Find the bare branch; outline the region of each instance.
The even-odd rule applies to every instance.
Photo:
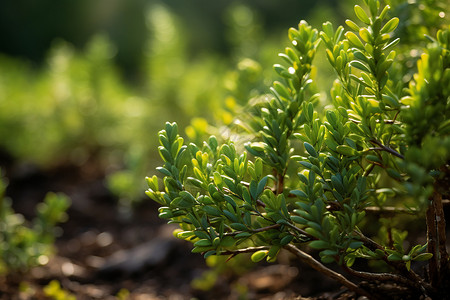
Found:
[[[217,254],[220,255],[232,255],[234,256],[240,254],[247,253],[251,253],[262,250],[267,250],[271,248],[268,246],[260,246],[258,247],[250,247],[241,249],[231,250],[226,250],[219,253]]]
[[[299,228],[294,225],[287,222],[283,224],[285,225],[300,233],[301,234],[306,236],[312,239],[316,239],[316,238],[309,234],[305,231],[304,230]]]
[[[439,269],[440,267],[440,274],[445,273],[442,269],[448,267],[448,261],[449,257],[448,253],[446,249],[446,224],[442,201],[442,195],[438,192],[438,188],[436,186],[433,193],[433,199],[432,204],[434,207],[437,234],[438,244],[438,248],[440,260]],[[436,184],[437,186],[437,181]]]
[[[433,257],[430,258],[428,271],[430,280],[432,286],[436,286],[438,281],[439,275],[438,259],[437,250],[437,234],[435,214],[435,207],[432,203],[428,208],[426,213],[427,235],[427,252],[432,253]]]
[[[384,247],[377,243],[371,239],[367,237],[362,233],[357,230],[354,230],[354,233],[356,233],[364,244],[367,247],[372,250],[379,249],[383,250],[384,252]]]
[[[342,265],[342,267],[345,271],[354,276],[357,277],[368,280],[379,281],[390,281],[398,283],[401,283],[410,286],[415,287],[414,283],[409,280],[406,278],[400,275],[388,273],[373,273],[367,272],[357,271],[346,266],[347,265]]]
[[[274,224],[272,225],[256,229],[251,230],[247,232],[256,233],[267,231],[273,229],[278,228],[282,225],[278,224]],[[232,231],[234,232],[229,232],[223,234],[226,236],[233,236],[247,231]]]
[[[390,153],[402,159],[404,159],[404,156],[393,149],[389,147],[382,144],[382,143],[375,139],[371,139],[370,141],[371,143],[379,146],[382,150]]]
[[[356,293],[367,297],[370,299],[374,299],[373,295],[370,294],[366,291],[347,279],[342,275],[326,267],[321,263],[308,254],[302,251],[298,248],[291,244],[289,244],[283,247],[291,252],[303,262],[307,264],[314,269],[327,276],[337,281],[343,285]]]

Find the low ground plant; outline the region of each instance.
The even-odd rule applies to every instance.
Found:
[[[429,36],[414,44],[409,39],[404,46],[395,33],[396,28],[407,26],[409,19],[401,20],[391,14],[391,7],[376,0],[364,0],[363,4],[354,6],[355,19],[345,21],[346,27],[324,23],[321,30],[314,29],[304,20],[295,28],[290,28],[288,34],[291,44],[280,56],[284,62],[273,66],[280,79],[270,87],[271,94],[251,103],[245,112],[235,117],[236,133],[226,140],[212,136],[202,143],[186,143],[179,133],[177,123],[166,123],[165,129],[159,132],[159,152],[165,164],[157,169],[165,176],[161,182],[157,176],[149,177],[147,195],[160,204],[159,217],[180,225],[175,236],[193,243],[192,251],[206,256],[251,254],[252,261],[275,261],[279,252],[284,249],[319,272],[336,280],[353,292],[371,299],[446,298],[450,283],[449,255],[446,246],[446,229],[444,208],[450,196],[450,27],[432,28]],[[326,104],[317,92],[316,70],[312,62],[317,53],[326,56],[337,78],[329,92],[330,101]],[[449,5],[437,0],[433,7],[441,7],[433,18],[444,19]],[[340,271],[334,271],[330,264],[339,266]]]
[[[29,269],[33,267],[47,264],[51,255],[54,254],[54,243],[58,231],[56,227],[58,223],[63,222],[67,219],[66,211],[70,204],[70,200],[65,195],[53,193],[48,193],[43,202],[39,203],[36,209],[36,217],[32,222],[28,222],[23,215],[15,212],[12,207],[12,202],[10,198],[5,197],[4,193],[6,188],[6,179],[2,178],[0,173],[0,277],[9,276],[14,280],[23,278],[15,278],[26,273]]]

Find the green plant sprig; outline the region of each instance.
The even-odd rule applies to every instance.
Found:
[[[432,39],[426,52],[418,62],[418,72],[404,91],[389,77],[398,67],[394,60],[399,39],[392,34],[400,21],[395,17],[388,18],[390,6],[382,6],[378,0],[364,0],[366,8],[355,5],[356,21],[347,20],[348,32],[341,26],[334,30],[330,22],[325,23],[321,33],[302,21],[297,29],[290,28],[288,35],[292,45],[280,55],[285,63],[273,66],[282,79],[274,82],[271,88],[272,97],[257,106],[260,110],[251,121],[254,139],[244,145],[247,152],[231,141],[220,144],[214,136],[200,146],[194,144],[184,145],[175,123],[167,123],[165,130],[160,132],[160,153],[165,165],[157,169],[164,175],[164,191],[160,190],[157,176],[147,179],[149,186],[146,194],[162,205],[159,216],[181,226],[175,235],[194,244],[193,252],[203,253],[205,257],[212,255],[232,255],[252,252],[252,261],[274,261],[281,249],[286,249],[302,261],[357,293],[372,298],[384,297],[397,288],[387,288],[386,294],[356,284],[321,263],[338,263],[343,271],[361,279],[373,282],[393,283],[401,289],[407,288],[417,295],[438,297],[449,270],[448,256],[445,246],[445,217],[443,213],[442,197],[449,194],[444,179],[448,178],[449,144],[449,51],[450,39],[449,28],[437,32],[437,40]],[[377,240],[368,234],[369,218],[385,215],[395,219],[406,212],[412,217],[420,218],[426,214],[428,229],[428,242],[405,248],[406,233],[396,228],[379,228],[386,231],[388,237]],[[321,115],[315,108],[318,97],[315,93],[312,62],[321,41],[325,44],[326,55],[338,78],[330,92],[334,107]],[[355,270],[354,263],[358,260],[375,261],[389,268],[389,272]],[[430,279],[421,278],[411,267],[417,261],[428,261]],[[306,253],[304,249],[316,250],[320,260]],[[408,206],[402,208],[398,201],[409,200]],[[427,152],[434,156],[425,159]]]

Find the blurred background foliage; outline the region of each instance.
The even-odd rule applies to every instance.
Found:
[[[143,198],[144,177],[158,165],[157,133],[166,121],[176,121],[182,128],[186,128],[185,136],[199,142],[205,134],[213,132],[221,134],[221,127],[232,124],[234,115],[251,99],[267,92],[273,77],[272,64],[276,62],[276,55],[287,43],[287,28],[296,27],[300,19],[306,19],[310,24],[319,28],[327,20],[339,25],[352,9],[353,1],[311,0],[247,0],[243,1],[173,0],[70,0],[52,1],[11,0],[0,2],[0,125],[0,151],[12,157],[16,162],[36,165],[44,170],[64,165],[74,165],[93,168],[107,178],[106,182],[124,205]],[[431,17],[449,8],[433,7],[433,1],[424,0],[410,1],[389,0],[402,18],[398,35],[406,39],[421,39],[430,27],[429,22],[441,22],[444,17]],[[329,90],[333,73],[324,71],[317,82],[322,91]],[[317,68],[331,70],[325,60],[317,62]]]

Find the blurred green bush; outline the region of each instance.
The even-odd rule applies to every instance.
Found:
[[[256,22],[257,18],[246,6],[234,5],[225,13],[235,54],[231,60],[217,54],[190,57],[185,31],[177,16],[166,6],[159,4],[150,7],[146,16],[148,31],[146,56],[140,71],[140,78],[133,84],[123,77],[114,60],[118,48],[104,35],[94,36],[81,52],[65,41],[55,41],[44,65],[38,69],[25,61],[4,56],[0,56],[0,147],[18,160],[32,163],[46,169],[66,164],[72,164],[97,168],[102,173],[107,173],[109,186],[127,205],[144,195],[137,194],[136,183],[141,182],[143,188],[145,171],[156,166],[154,159],[158,154],[154,151],[157,141],[153,137],[167,118],[187,126],[187,135],[193,139],[199,139],[211,129],[208,123],[212,121],[220,126],[232,124],[231,113],[246,103],[248,98],[263,93],[263,68],[255,60],[264,61],[263,57],[277,41],[263,42],[263,37],[252,36],[259,26]],[[251,17],[244,32],[240,32],[240,17]],[[198,117],[189,125],[193,116]],[[257,49],[248,50],[249,46]]]

